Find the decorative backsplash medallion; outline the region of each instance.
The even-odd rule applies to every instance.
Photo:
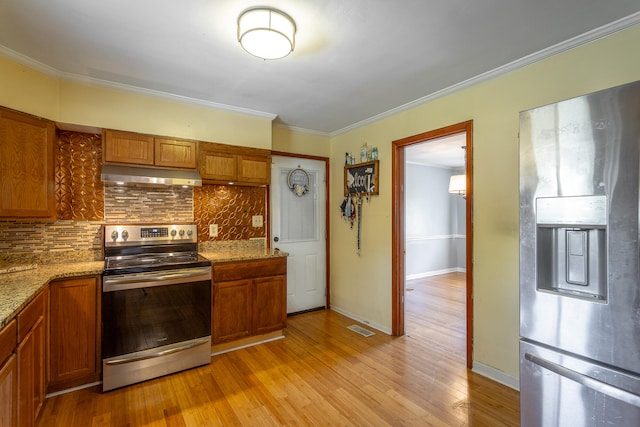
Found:
[[[266,236],[265,227],[252,227],[252,216],[257,215],[262,215],[266,225],[267,218],[265,214],[266,210],[266,187],[257,187],[206,184],[201,187],[194,187],[194,218],[198,228],[198,241],[219,240],[243,240]],[[218,238],[209,237],[209,224],[218,224]]]
[[[57,218],[65,220],[104,220],[104,203],[103,184],[100,179],[100,168],[102,158],[101,135],[66,131],[59,131],[55,146],[55,181]]]

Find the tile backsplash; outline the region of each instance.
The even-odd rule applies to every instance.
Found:
[[[149,187],[105,185],[104,190],[105,194],[104,201],[104,219],[106,223],[142,223],[193,222],[194,217],[193,198],[193,189],[179,186]]]

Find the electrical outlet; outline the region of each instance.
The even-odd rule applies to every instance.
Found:
[[[218,235],[218,225],[216,224],[210,224],[209,227],[209,236],[212,237],[217,237]]]
[[[254,215],[256,216],[252,216],[252,226],[255,227],[263,227],[263,216],[261,215]]]

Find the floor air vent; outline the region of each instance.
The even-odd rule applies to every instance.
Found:
[[[353,331],[366,337],[367,337],[371,336],[376,334],[375,333],[361,327],[357,325],[352,325],[347,327],[349,329]]]

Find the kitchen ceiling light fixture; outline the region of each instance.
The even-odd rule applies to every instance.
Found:
[[[242,47],[250,54],[266,60],[279,59],[289,55],[293,50],[295,46],[295,37],[296,27],[295,23],[291,17],[283,12],[270,8],[251,8],[242,13],[238,19],[238,40]]]

